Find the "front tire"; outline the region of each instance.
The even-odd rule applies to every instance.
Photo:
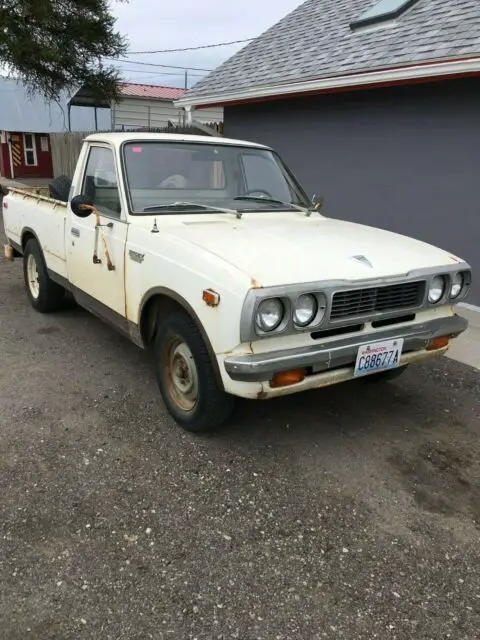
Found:
[[[219,386],[207,348],[198,328],[189,316],[182,312],[173,312],[166,317],[157,328],[155,343],[155,350],[157,381],[165,405],[176,422],[186,430],[192,432],[202,432],[212,430],[222,425],[230,416],[234,409],[234,397],[225,393]]]
[[[24,251],[23,262],[24,279],[28,298],[33,308],[40,313],[49,313],[57,310],[62,306],[65,293],[65,289],[51,280],[49,276],[43,255],[39,244],[37,240],[32,238],[27,243]]]

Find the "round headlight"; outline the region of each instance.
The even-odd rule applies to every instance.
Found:
[[[464,286],[464,277],[462,273],[456,273],[452,278],[451,286],[450,291],[450,298],[454,299],[459,296]]]
[[[313,321],[317,313],[318,307],[317,301],[314,295],[310,294],[303,294],[297,299],[294,310],[294,324],[300,327],[305,327]]]
[[[275,330],[280,324],[284,316],[284,307],[281,301],[277,298],[273,298],[262,301],[258,307],[256,315],[256,323],[259,329],[265,332],[269,332]]]
[[[444,295],[446,286],[445,279],[443,276],[435,276],[432,280],[430,284],[428,295],[429,302],[434,304],[438,302],[442,297]]]

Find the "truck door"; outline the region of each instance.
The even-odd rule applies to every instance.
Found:
[[[113,149],[104,144],[92,144],[88,151],[83,179],[77,183],[74,195],[84,194],[88,196],[100,212],[101,229],[96,230],[96,218],[93,214],[85,218],[76,217],[68,206],[66,233],[67,267],[70,281],[74,288],[74,294],[80,304],[116,323],[122,324],[125,318],[125,285],[124,274],[127,225],[125,213],[122,209],[117,166]],[[106,239],[114,269],[109,271],[105,255],[102,232]],[[98,262],[93,260],[96,243],[98,247]]]

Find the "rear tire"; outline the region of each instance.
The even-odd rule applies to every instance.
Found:
[[[189,432],[204,432],[218,428],[229,418],[234,409],[235,400],[233,396],[227,394],[219,387],[207,348],[198,328],[189,316],[182,312],[172,312],[158,325],[154,347],[156,363],[157,381],[165,405],[176,422]]]
[[[65,289],[50,279],[42,252],[38,241],[30,238],[24,250],[23,261],[24,279],[28,298],[33,308],[40,313],[49,313],[58,310],[63,304],[65,293]]]

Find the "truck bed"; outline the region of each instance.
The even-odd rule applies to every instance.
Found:
[[[14,248],[18,249],[24,246],[27,233],[37,237],[41,245],[48,268],[65,277],[67,277],[65,247],[65,228],[67,207],[66,203],[42,195],[19,189],[11,188],[3,200],[3,217],[6,236]]]

